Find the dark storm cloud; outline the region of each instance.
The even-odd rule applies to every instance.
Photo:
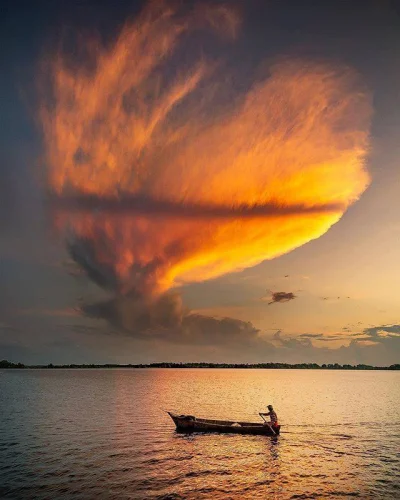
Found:
[[[207,345],[236,346],[243,346],[250,345],[253,347],[259,346],[265,350],[270,349],[274,349],[273,345],[267,342],[260,337],[260,331],[251,323],[228,317],[221,318],[217,318],[196,314],[190,314],[183,318],[182,327],[182,331],[184,336],[185,342]]]
[[[251,323],[228,317],[219,318],[193,313],[183,307],[181,298],[178,293],[167,293],[156,299],[151,299],[147,297],[133,294],[126,296],[118,296],[108,300],[92,304],[82,305],[82,312],[89,317],[106,320],[112,327],[124,334],[134,338],[143,339],[158,339],[165,342],[189,345],[253,346],[260,345],[273,350],[274,346],[263,340],[260,336],[260,331]]]
[[[103,262],[99,262],[96,258],[96,251],[103,245],[100,237],[96,242],[96,247],[95,249],[93,241],[83,238],[78,239],[74,238],[67,242],[67,247],[71,257],[86,273],[91,280],[98,285],[106,289],[118,289],[119,280],[112,265]],[[106,241],[104,241],[104,245],[106,245]]]
[[[287,302],[296,298],[295,294],[291,292],[273,292],[271,297],[271,301],[267,304],[270,305],[274,303],[282,303]]]
[[[165,294],[155,299],[131,292],[129,295],[119,295],[107,300],[95,303],[82,305],[82,312],[89,317],[107,320],[110,325],[119,330],[134,337],[142,337],[159,336],[171,329],[179,329],[182,324],[184,312],[180,296],[174,293]]]

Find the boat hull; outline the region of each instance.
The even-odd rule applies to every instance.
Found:
[[[210,433],[214,432],[219,433],[229,433],[244,434],[261,435],[274,436],[279,435],[280,430],[280,426],[273,428],[268,424],[245,422],[199,419],[191,415],[178,415],[168,412],[175,424],[178,432],[190,433],[195,432]]]

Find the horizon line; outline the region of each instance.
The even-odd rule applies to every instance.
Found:
[[[213,368],[226,369],[230,368],[245,369],[307,369],[352,370],[400,370],[400,364],[397,363],[386,366],[379,366],[363,364],[351,365],[353,364],[325,363],[293,363],[270,362],[262,363],[233,363],[193,362],[164,362],[142,363],[130,363],[126,364],[114,363],[79,363],[57,364],[50,363],[46,364],[33,364],[15,363],[4,360],[0,360],[0,369],[62,369],[89,368],[87,369],[100,368],[137,368],[141,369],[152,368],[191,368],[202,369]]]

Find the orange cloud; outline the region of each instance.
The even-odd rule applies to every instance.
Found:
[[[215,31],[234,37],[239,23],[236,13],[224,7],[183,15],[163,2],[151,2],[136,21],[126,26],[112,46],[105,47],[88,41],[86,57],[73,61],[59,53],[48,65],[53,99],[44,99],[41,111],[48,169],[48,182],[57,211],[56,223],[67,235],[72,255],[99,284],[125,292],[133,289],[152,296],[183,283],[203,280],[248,267],[283,254],[325,233],[361,194],[370,182],[363,163],[367,152],[371,108],[369,96],[359,86],[356,75],[349,69],[307,61],[283,61],[271,67],[269,76],[232,101],[228,107],[219,101],[218,65],[202,56],[180,67],[174,57],[192,31],[207,24]]]

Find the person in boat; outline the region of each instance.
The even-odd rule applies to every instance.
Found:
[[[262,415],[271,417],[270,418],[271,425],[274,429],[275,428],[279,427],[278,418],[276,413],[274,410],[272,405],[268,405],[267,407],[269,411],[268,413],[262,413]]]

